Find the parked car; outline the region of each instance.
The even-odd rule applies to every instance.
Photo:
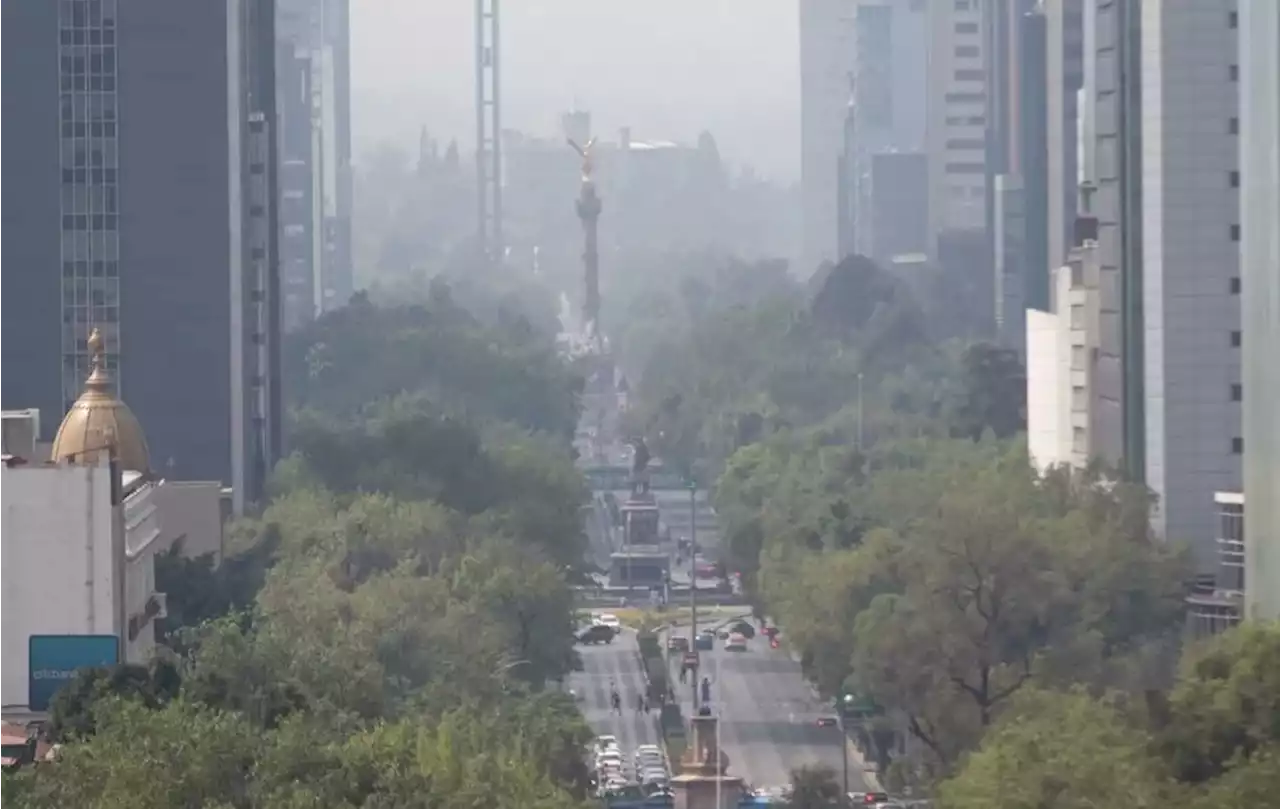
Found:
[[[689,639],[682,635],[672,635],[668,637],[667,646],[668,650],[675,651],[684,652],[689,650]]]
[[[747,640],[745,636],[740,633],[734,632],[725,640],[724,647],[725,651],[738,651],[745,652],[748,648]]]

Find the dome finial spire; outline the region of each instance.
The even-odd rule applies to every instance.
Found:
[[[88,337],[86,343],[89,352],[91,356],[91,371],[85,386],[87,390],[106,390],[111,382],[106,370],[105,341],[99,329],[94,327]]]

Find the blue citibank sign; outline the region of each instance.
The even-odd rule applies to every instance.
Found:
[[[46,711],[56,691],[69,681],[79,669],[115,665],[119,658],[119,639],[113,635],[34,635],[29,637],[29,681],[28,708],[33,711]]]

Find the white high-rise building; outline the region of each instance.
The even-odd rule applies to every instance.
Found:
[[[983,4],[978,0],[948,0],[928,3],[928,92],[926,114],[926,145],[930,166],[930,221],[934,241],[941,233],[983,231],[986,226],[986,194],[987,68],[985,48]]]
[[[1141,4],[1142,208],[1143,259],[1144,375],[1146,410],[1146,480],[1159,498],[1155,526],[1168,541],[1189,544],[1201,573],[1216,569],[1214,492],[1238,490],[1241,484],[1241,420],[1239,256],[1241,235],[1238,187],[1240,183],[1236,0],[1147,0]],[[1112,157],[1099,152],[1099,164]]]
[[[799,0],[801,123],[802,274],[811,273],[821,261],[837,261],[839,172],[840,159],[843,149],[845,119],[851,92],[851,80],[856,68],[855,27],[856,0]]]

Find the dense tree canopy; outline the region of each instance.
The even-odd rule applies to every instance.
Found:
[[[982,331],[944,318],[946,283],[925,274],[911,280],[857,256],[818,272],[808,283],[759,284],[740,267],[735,280],[760,293],[746,298],[732,276],[707,274],[694,303],[668,293],[650,310],[667,319],[649,345],[631,392],[630,430],[647,438],[659,459],[714,485],[724,563],[742,574],[757,608],[781,622],[787,642],[821,691],[860,707],[853,726],[892,784],[922,787],[953,777],[947,796],[956,806],[981,805],[994,793],[977,783],[1008,767],[1025,776],[1008,806],[1103,806],[1109,788],[1128,805],[1149,805],[1170,795],[1197,802],[1219,789],[1245,795],[1273,771],[1268,733],[1242,715],[1245,706],[1280,715],[1260,692],[1234,702],[1231,663],[1260,654],[1240,636],[1199,661],[1200,677],[1182,676],[1164,700],[1181,644],[1188,567],[1180,548],[1158,542],[1150,530],[1152,494],[1097,463],[1082,469],[1035,469],[1025,447],[1025,375],[1016,352],[973,338]],[[1133,707],[1144,693],[1165,718],[1136,721]],[[1031,765],[1039,749],[1050,762],[1074,773],[1047,776]],[[1058,748],[1032,741],[1061,727],[1069,729]],[[1112,760],[1099,759],[1090,746],[1115,748]],[[1073,792],[1065,787],[1082,779],[1098,782]],[[1121,695],[1111,702],[1094,701],[1107,691]]]
[[[344,418],[361,415],[366,409],[401,394],[425,394],[444,413],[512,422],[526,428],[570,437],[575,429],[581,382],[557,356],[554,333],[536,328],[529,319],[514,311],[486,323],[456,303],[448,283],[434,282],[424,303],[378,307],[366,297],[357,296],[350,305],[319,318],[286,341],[284,356],[284,387],[293,405]]]
[[[476,317],[439,285],[425,305],[381,306],[360,298],[291,338],[287,360],[293,401],[291,456],[275,471],[271,500],[261,512],[230,526],[227,556],[220,564],[170,553],[157,560],[158,587],[170,594],[163,649],[154,666],[84,671],[55,698],[52,732],[65,744],[60,758],[6,782],[6,796],[29,806],[139,807],[567,807],[586,793],[581,750],[589,734],[575,703],[553,686],[579,663],[573,648],[574,602],[568,579],[584,550],[579,511],[586,493],[568,444],[577,418],[577,381],[547,332],[516,316]]]

